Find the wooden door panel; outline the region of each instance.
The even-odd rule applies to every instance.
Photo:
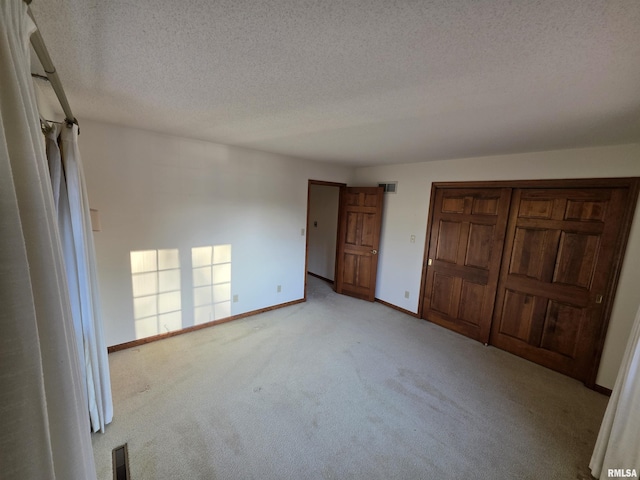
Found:
[[[350,288],[359,289],[369,289],[370,283],[371,257],[365,257],[355,254],[346,253],[344,256],[344,268],[343,283]]]
[[[498,209],[500,205],[499,198],[497,197],[475,197],[472,202],[471,215],[498,215]]]
[[[358,259],[357,255],[345,253],[343,257],[344,264],[343,267],[342,280],[344,284],[351,285],[356,285]]]
[[[510,260],[509,267],[509,274],[516,275],[540,280],[549,279],[553,272],[554,266],[554,256],[549,252],[556,251],[559,236],[558,232],[546,230],[538,228],[527,228],[517,227],[515,231],[514,240],[514,246]]]
[[[364,192],[363,194],[364,198],[363,205],[366,207],[373,207],[375,210],[381,203],[380,197],[379,195],[376,190],[376,192]]]
[[[553,283],[578,286],[589,289],[592,281],[600,242],[599,236],[590,234],[583,234],[568,232],[562,232],[560,236],[560,242],[557,255],[555,261],[555,268],[553,276]]]
[[[533,347],[547,350],[549,354],[557,354],[572,360],[576,358],[576,352],[579,341],[581,325],[584,321],[584,309],[554,301],[547,301],[542,297],[538,297],[511,290],[508,290],[505,296],[499,328],[500,334],[504,335]]]
[[[460,214],[464,213],[465,197],[464,195],[454,195],[448,194],[442,198],[441,203],[435,208],[439,208],[440,213],[451,213]]]
[[[359,214],[354,212],[346,212],[346,223],[344,241],[345,245],[357,245],[358,239],[358,228]]]
[[[553,211],[553,199],[521,199],[519,207],[519,217],[523,218],[544,219],[550,219]]]
[[[375,290],[375,282],[372,282],[371,273],[373,269],[373,256],[360,255],[358,259],[360,263],[358,266],[358,276],[356,284],[358,288],[362,288],[368,291],[373,286]]]
[[[486,270],[490,269],[490,264],[492,251],[491,244],[495,234],[495,225],[487,225],[470,223],[469,227],[469,231],[466,248],[465,262],[465,266],[480,268]]]
[[[535,337],[538,337],[532,329],[535,314],[539,314],[539,307],[537,299],[535,296],[513,290],[506,290],[499,323],[498,327],[501,334],[527,342],[535,341]]]
[[[344,241],[346,245],[353,246],[373,247],[375,242],[377,221],[375,213],[353,212],[348,212],[346,215],[346,233]]]
[[[345,195],[346,195],[346,199],[345,202],[347,206],[358,206],[360,205],[360,201],[361,195],[357,192],[347,191]]]
[[[600,201],[574,200],[568,199],[564,220],[595,221],[600,222],[604,221],[606,209],[606,202]]]
[[[341,193],[341,201],[336,264],[336,292],[374,301],[375,291],[377,268],[377,257],[379,246],[382,211],[383,187],[344,187]]]
[[[358,261],[357,276],[355,286],[361,289],[369,290],[371,286],[371,275],[373,256],[358,255]]]
[[[361,240],[360,245],[366,247],[373,248],[376,236],[377,233],[378,235],[380,230],[376,231],[377,222],[376,215],[371,213],[362,213],[362,233],[360,237]]]
[[[456,278],[452,276],[435,273],[433,281],[433,289],[431,293],[431,308],[435,311],[443,314],[452,316],[454,313],[455,299],[457,291]]]
[[[619,190],[606,188],[576,189],[518,189],[514,191],[496,303],[497,302],[491,334],[491,344],[579,379],[586,380],[597,343],[596,333],[601,329],[601,305],[595,302],[596,295],[605,292],[620,227],[618,219],[625,202]]]
[[[585,321],[584,317],[585,309],[564,304],[554,301],[549,301],[543,325],[539,347],[565,356],[574,359],[576,354],[576,348],[578,344],[581,324]]]
[[[485,299],[487,287],[485,285],[474,283],[463,279],[461,290],[458,315],[461,320],[470,324],[480,326],[482,321],[482,315]]]
[[[458,247],[460,243],[461,229],[461,222],[445,221],[440,221],[439,229],[440,231],[437,241],[436,251],[434,257],[436,260],[455,264],[458,256]]]
[[[519,275],[532,278],[540,279],[542,275],[542,266],[544,258],[544,246],[546,242],[546,231],[537,229],[516,228],[514,240],[514,247],[510,261],[509,272],[512,275]]]
[[[425,293],[423,300],[423,317],[431,321],[483,342],[488,341],[508,211],[511,189],[497,188],[493,189],[436,189],[433,196],[431,231]]]

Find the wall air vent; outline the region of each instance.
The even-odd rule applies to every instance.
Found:
[[[384,187],[384,193],[387,194],[393,194],[397,193],[397,186],[398,182],[396,181],[392,181],[394,182],[389,182],[379,183],[378,186],[380,187]]]

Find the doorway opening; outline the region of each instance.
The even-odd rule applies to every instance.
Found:
[[[384,191],[383,187],[348,187],[344,184],[309,180],[305,270],[305,301],[307,297],[307,272],[333,283],[335,292],[374,302],[377,276],[378,252],[380,241]]]
[[[312,275],[330,283],[335,286],[335,276],[337,244],[339,220],[340,188],[347,185],[342,183],[328,182],[316,180],[309,180],[308,187],[306,248],[305,277],[305,301],[307,292],[306,275]]]

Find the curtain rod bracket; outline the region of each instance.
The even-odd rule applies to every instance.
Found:
[[[75,124],[77,127],[78,136],[80,135],[80,131],[79,124],[76,118],[75,117],[72,119],[65,118],[65,123],[68,128],[70,128]]]

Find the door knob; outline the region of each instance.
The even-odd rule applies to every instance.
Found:
[[[378,254],[377,253],[377,251],[378,250],[375,249],[371,250],[371,253],[374,255]]]

